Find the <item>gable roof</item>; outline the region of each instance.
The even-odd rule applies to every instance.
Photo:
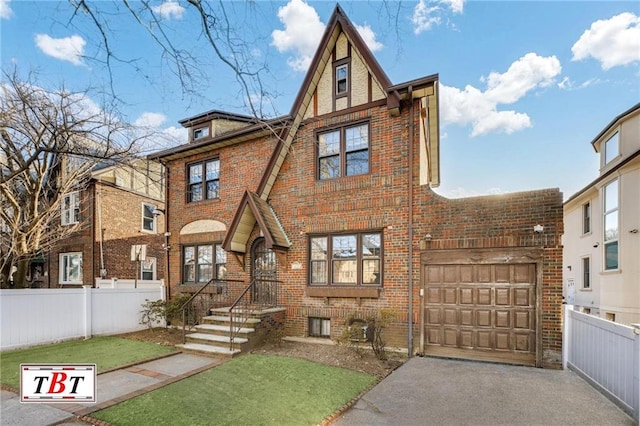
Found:
[[[595,151],[598,152],[596,145],[601,137],[609,131],[613,127],[628,116],[632,114],[638,110],[640,110],[640,103],[638,103],[633,106],[627,110],[623,112],[616,117],[590,142]]]
[[[242,215],[236,215],[227,233],[223,246],[227,251],[239,252],[243,252],[250,234],[256,221],[260,230],[265,239],[265,244],[267,248],[271,248],[275,250],[285,250],[290,248],[291,244],[282,226],[273,209],[266,201],[261,199],[255,192],[245,191],[238,211],[242,211]]]

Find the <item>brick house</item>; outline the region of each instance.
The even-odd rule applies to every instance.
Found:
[[[284,335],[298,337],[338,338],[344,330],[384,311],[394,314],[383,333],[387,346],[401,348],[412,353],[490,360],[558,368],[561,354],[562,258],[562,194],[556,189],[456,200],[445,199],[432,191],[439,183],[438,75],[433,75],[393,85],[341,8],[337,5],[289,115],[265,122],[220,111],[211,111],[180,121],[189,131],[189,143],[154,155],[167,168],[167,229],[170,233],[169,274],[171,293],[190,292],[211,280],[246,285],[265,279],[277,282],[277,304],[283,311]]]
[[[94,286],[97,277],[122,279],[157,280],[164,278],[165,253],[164,218],[160,213],[164,208],[164,183],[163,168],[159,163],[146,160],[137,160],[133,166],[115,165],[100,167],[93,171],[90,181],[85,189],[65,195],[60,218],[62,226],[74,226],[78,229],[67,238],[59,242],[49,255],[40,287],[69,287],[85,285]],[[131,261],[132,246],[145,249],[146,259],[139,262]]]

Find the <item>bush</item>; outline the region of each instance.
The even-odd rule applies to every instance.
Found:
[[[186,294],[182,294],[167,301],[163,300],[150,301],[148,298],[142,306],[143,309],[140,311],[141,317],[139,323],[147,326],[151,329],[160,322],[165,321],[166,326],[170,325],[171,323],[181,319],[182,312],[181,309],[182,305],[189,299],[190,295]]]
[[[344,330],[338,339],[338,343],[345,345],[353,349],[358,355],[362,357],[364,348],[361,343],[368,342],[377,358],[381,360],[387,360],[387,355],[385,349],[385,342],[383,336],[383,330],[389,323],[395,319],[395,314],[391,311],[385,310],[381,310],[363,318],[355,315],[347,317]]]

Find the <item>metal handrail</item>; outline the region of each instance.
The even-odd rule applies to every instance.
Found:
[[[186,341],[186,326],[187,320],[186,315],[187,309],[192,303],[195,299],[198,296],[210,285],[216,282],[225,284],[229,282],[245,282],[241,280],[223,279],[219,279],[213,278],[203,285],[195,292],[191,296],[180,308],[182,315],[182,338],[184,344]],[[201,318],[194,318],[194,323],[198,323]]]
[[[278,300],[279,285],[281,281],[273,279],[265,279],[253,278],[241,293],[235,300],[229,309],[230,321],[230,329],[229,333],[230,341],[230,350],[234,350],[235,339],[236,335],[243,326],[257,309],[250,309],[250,306],[260,307],[269,306],[277,306]],[[262,282],[268,282],[276,284],[274,297],[268,299],[267,304],[260,300],[246,300],[246,296],[251,289],[255,289],[257,284]],[[241,321],[236,328],[234,325],[234,311],[244,299],[244,309],[242,310]]]

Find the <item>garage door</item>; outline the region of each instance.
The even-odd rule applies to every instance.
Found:
[[[536,263],[504,264],[423,264],[424,306],[424,350],[426,355],[463,358],[530,365],[535,365],[536,355],[535,327]]]

